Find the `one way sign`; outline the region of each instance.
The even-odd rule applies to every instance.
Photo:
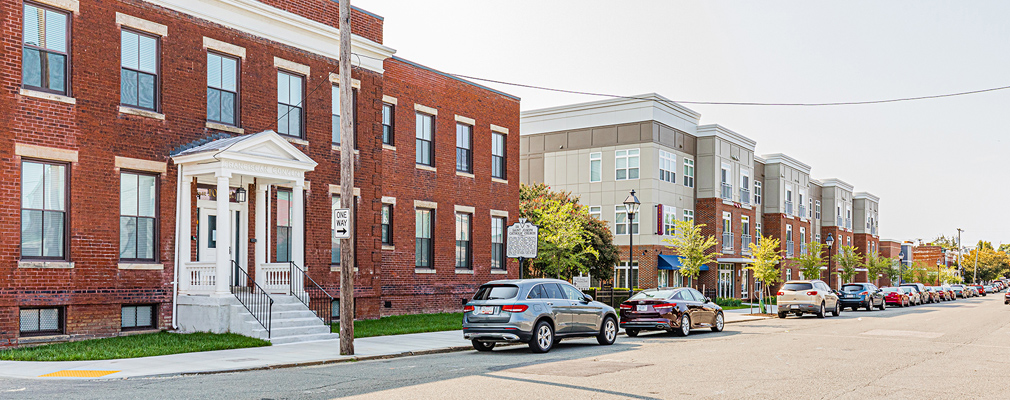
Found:
[[[350,213],[349,209],[333,209],[333,238],[338,239],[350,239]]]

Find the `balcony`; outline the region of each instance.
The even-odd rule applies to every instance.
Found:
[[[750,194],[750,190],[741,187],[740,192],[740,202],[744,204],[750,204],[751,200]]]
[[[721,198],[727,200],[732,201],[732,186],[728,184],[724,183],[722,183]]]
[[[793,215],[793,203],[790,201],[786,201],[785,204],[785,214],[789,215]]]
[[[841,216],[837,216],[836,219],[836,225],[839,229],[840,228],[844,227],[844,221],[842,217]]]
[[[877,227],[875,226],[871,226],[871,234],[875,236],[877,235]]]
[[[797,208],[799,208],[799,213],[798,215],[802,218],[807,218],[808,216],[806,207],[802,205],[801,205]]]
[[[733,232],[724,232],[722,235],[722,251],[725,253],[733,253],[734,246],[733,245]]]
[[[845,228],[851,230],[852,228],[852,222],[851,218],[846,218],[845,221]]]
[[[753,237],[749,234],[741,234],[741,254],[746,255],[751,255],[750,244]]]
[[[794,242],[790,240],[786,240],[786,257],[791,259],[794,255]]]

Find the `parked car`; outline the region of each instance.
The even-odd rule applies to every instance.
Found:
[[[949,301],[954,299],[950,296],[950,292],[945,288],[941,286],[932,286],[931,289],[938,293],[939,297],[941,301]]]
[[[957,297],[966,298],[968,298],[970,294],[964,285],[958,284],[952,284],[951,287]]]
[[[910,287],[914,289],[919,295],[919,300],[918,298],[917,304],[923,304],[931,302],[931,298],[926,293],[924,284],[919,283],[903,283],[899,286],[904,287]]]
[[[919,305],[923,304],[922,296],[914,287],[906,286],[900,286],[899,288],[904,291],[909,298],[910,305]]]
[[[793,280],[785,282],[777,295],[778,318],[785,318],[788,312],[800,317],[803,313],[814,313],[817,317],[822,318],[830,311],[834,316],[839,316],[841,311],[841,303],[837,295],[827,284],[820,280]]]
[[[851,307],[854,312],[859,308],[865,308],[868,312],[874,308],[885,309],[886,305],[882,291],[874,285],[870,283],[847,283],[842,286],[838,294],[842,308]]]
[[[939,303],[942,299],[938,291],[934,289],[934,288],[930,286],[925,286],[925,293],[926,293],[930,303]]]
[[[886,287],[881,290],[885,297],[884,296],[885,303],[890,304],[894,304],[900,307],[906,307],[910,306],[910,298],[908,294],[901,288],[895,287]]]
[[[534,353],[548,352],[561,337],[596,337],[601,346],[615,343],[618,328],[616,311],[606,304],[595,301],[565,281],[553,279],[494,280],[480,286],[473,298],[464,306],[463,327],[464,338],[470,340],[477,351],[490,351],[499,342],[526,342]]]
[[[979,284],[972,285],[972,287],[977,291],[978,295],[985,297],[987,294],[986,290],[984,286]]]
[[[986,293],[996,293],[995,289],[993,285],[984,285],[984,289]]]
[[[1006,291],[1008,292],[1005,295],[1005,305],[1010,305],[1010,291]]]
[[[725,320],[722,308],[693,288],[663,288],[644,290],[636,294],[621,304],[620,327],[624,328],[627,335],[633,337],[643,330],[666,330],[680,336],[688,336],[692,328],[709,328],[715,332],[723,331]]]
[[[949,300],[956,300],[957,296],[957,295],[952,286],[948,285],[943,285],[941,287],[947,295]]]

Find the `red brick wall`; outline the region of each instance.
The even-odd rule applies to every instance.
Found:
[[[248,54],[241,64],[240,123],[248,134],[276,128],[276,79],[275,56],[310,66],[305,93],[306,145],[294,145],[320,164],[306,176],[306,266],[312,278],[336,294],[340,273],[330,271],[330,184],[339,184],[339,152],[331,148],[331,106],[329,72],[338,72],[337,61],[135,0],[105,3],[82,1],[80,13],[72,16],[70,95],[77,99],[74,105],[19,95],[21,80],[21,1],[0,0],[0,9],[9,12],[0,22],[0,103],[0,190],[7,195],[0,199],[0,261],[0,340],[16,340],[18,333],[17,307],[67,305],[67,332],[72,338],[111,334],[119,330],[119,304],[160,303],[159,328],[170,328],[175,241],[176,170],[168,155],[177,147],[217,133],[205,127],[206,53],[202,46],[203,35],[244,47]],[[458,308],[459,296],[469,296],[477,284],[501,276],[486,273],[489,256],[489,208],[509,211],[513,221],[518,209],[518,100],[390,60],[386,65],[393,92],[406,106],[397,114],[397,135],[403,139],[399,153],[381,149],[381,99],[388,85],[379,73],[354,68],[352,77],[361,81],[357,106],[358,147],[355,186],[359,188],[356,252],[359,270],[356,276],[357,317],[378,318],[385,284],[398,313]],[[79,151],[79,161],[69,165],[69,259],[75,263],[74,269],[20,269],[20,158],[14,155],[15,142]],[[165,162],[169,170],[159,178],[158,259],[164,270],[118,270],[118,223],[119,173],[113,161],[118,156]],[[119,114],[119,45],[116,11],[166,25],[170,33],[160,41],[160,108],[165,120]],[[437,275],[418,277],[413,274],[413,228],[412,199],[436,200],[441,204],[436,236]],[[437,176],[419,180],[420,171],[413,170],[413,100],[439,109]],[[473,230],[476,275],[456,275],[451,269],[453,236],[452,207],[454,201],[476,207]],[[454,113],[475,118],[475,181],[454,176]],[[489,178],[489,123],[508,127],[509,184],[492,184]],[[379,211],[383,194],[399,197],[395,224],[397,253],[383,254],[379,241]],[[336,2],[311,0],[300,2],[272,2],[292,11],[323,22],[335,20]],[[355,12],[355,32],[381,43],[382,19]],[[508,277],[516,274],[515,263],[510,263]],[[429,301],[416,296],[427,293],[433,296]],[[254,259],[251,244],[247,260]],[[256,212],[250,203],[249,217]]]
[[[833,245],[825,251],[826,255],[829,259],[828,264],[828,270],[822,271],[822,275],[821,279],[828,283],[830,287],[837,289],[837,272],[838,266],[833,257],[838,253],[839,248],[844,245],[848,245],[848,241],[852,240],[855,247],[855,240],[851,231],[832,226],[826,226],[821,228],[822,241],[826,240],[830,233],[834,240]]]
[[[862,255],[864,260],[873,253],[872,249],[877,249],[878,255],[880,250],[879,245],[879,238],[873,235],[864,233],[858,233],[853,235],[854,244],[858,252]],[[860,282],[870,282],[875,284],[879,282],[880,277],[869,277],[867,272],[859,272],[857,275],[856,280]]]
[[[339,28],[339,2],[332,0],[261,0],[262,3],[287,11],[326,25]],[[382,18],[352,5],[351,16],[352,33],[363,37],[381,44],[383,40],[383,22]]]
[[[720,258],[742,258],[741,250],[741,216],[750,216],[750,232],[752,240],[756,240],[755,231],[756,223],[755,210],[745,208],[735,203],[727,204],[718,198],[696,199],[695,212],[695,220],[697,224],[705,224],[702,228],[702,234],[706,236],[713,236],[717,239],[718,243],[711,251],[722,253],[723,211],[732,213],[733,252],[724,254]],[[718,285],[718,263],[711,263],[708,271],[701,271],[696,287],[700,290],[705,289],[716,289]],[[736,280],[734,287],[739,296],[741,278],[739,274],[733,273]],[[735,271],[741,268],[741,264],[735,264]]]
[[[461,311],[461,299],[471,297],[478,285],[491,280],[518,277],[518,263],[508,260],[507,275],[491,274],[490,210],[508,211],[507,225],[515,222],[518,216],[519,182],[519,99],[481,88],[398,59],[390,59],[385,62],[385,95],[396,98],[394,150],[382,150],[383,196],[395,197],[393,239],[394,250],[382,250],[383,272],[381,276],[383,301],[391,301],[391,307],[381,309],[382,316],[425,311]],[[437,202],[434,231],[434,274],[415,274],[414,200]],[[434,141],[434,172],[416,168],[415,103],[436,109]],[[464,274],[455,272],[455,205],[475,207],[472,217],[472,242],[473,274]],[[455,154],[456,115],[474,119],[472,151],[473,157],[473,177],[456,175]],[[507,128],[510,132],[506,136],[507,184],[491,180],[491,124]]]

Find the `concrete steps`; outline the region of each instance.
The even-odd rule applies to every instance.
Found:
[[[270,295],[274,302],[272,308],[270,325],[271,329],[269,336],[266,330],[242,304],[233,305],[233,314],[237,320],[232,323],[233,331],[244,335],[268,340],[274,344],[278,344],[331,339],[336,339],[338,335],[330,332],[330,328],[313,312],[296,298],[290,295]]]

